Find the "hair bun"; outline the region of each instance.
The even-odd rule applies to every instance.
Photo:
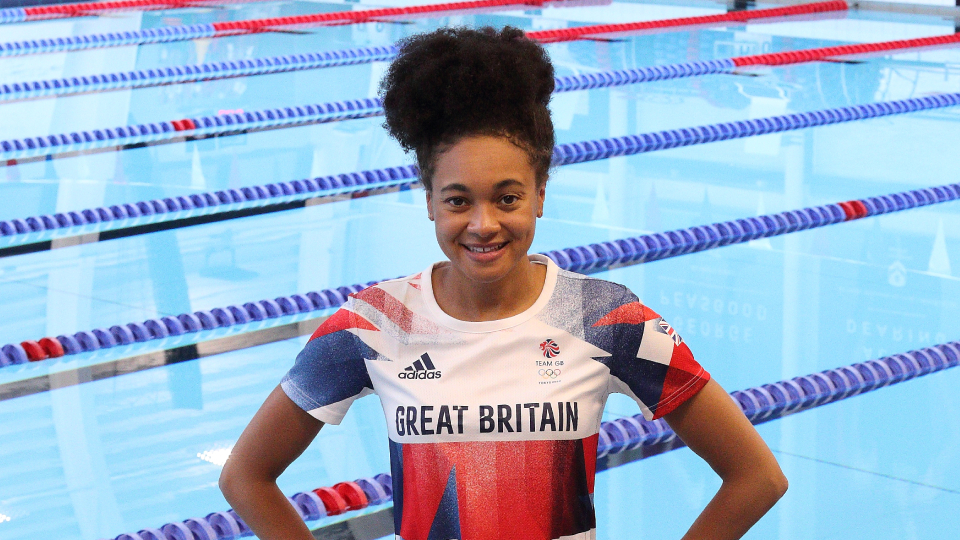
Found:
[[[500,134],[509,136],[541,152],[548,146],[547,153],[553,150],[553,130],[547,107],[555,84],[553,67],[546,52],[541,45],[527,38],[522,30],[508,26],[500,30],[486,27],[478,30],[463,28],[445,28],[429,33],[416,35],[401,41],[399,54],[389,68],[379,88],[386,115],[385,127],[404,149],[416,151],[419,159],[432,155],[438,145],[452,143],[464,136],[474,134]]]

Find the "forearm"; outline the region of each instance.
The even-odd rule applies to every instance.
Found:
[[[288,499],[283,494],[274,481],[264,480],[237,479],[226,484],[221,481],[221,489],[230,504],[260,540],[313,540],[313,536]]]
[[[780,498],[786,490],[785,479],[775,476],[755,476],[751,478],[743,478],[724,481],[721,487],[685,535],[682,540],[735,540],[741,538]]]

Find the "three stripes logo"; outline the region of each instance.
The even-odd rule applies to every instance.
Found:
[[[403,379],[439,379],[441,376],[441,371],[437,370],[428,354],[424,353],[419,359],[415,361],[398,374],[398,378]]]

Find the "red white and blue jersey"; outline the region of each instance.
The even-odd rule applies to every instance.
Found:
[[[624,286],[558,269],[547,257],[532,255],[532,261],[547,265],[545,285],[536,303],[518,315],[495,321],[467,322],[451,318],[437,305],[431,286],[431,268],[411,277],[384,282],[355,294],[316,331],[281,384],[288,397],[324,423],[339,424],[354,399],[375,392],[382,402],[389,432],[396,535],[401,540],[582,540],[595,538],[593,495],[599,424],[606,399],[613,391],[633,397],[648,420],[662,417],[697,392],[710,376],[695,360],[679,334]]]

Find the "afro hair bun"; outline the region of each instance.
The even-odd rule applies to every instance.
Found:
[[[401,40],[399,54],[390,66],[380,86],[380,94],[384,105],[387,130],[405,150],[415,152],[422,171],[421,175],[428,187],[434,160],[439,149],[468,135],[503,135],[528,152],[540,178],[545,181],[554,143],[554,134],[548,106],[555,84],[553,67],[544,48],[526,37],[521,29],[506,27],[499,31],[487,26],[478,30],[466,28],[445,28]]]

